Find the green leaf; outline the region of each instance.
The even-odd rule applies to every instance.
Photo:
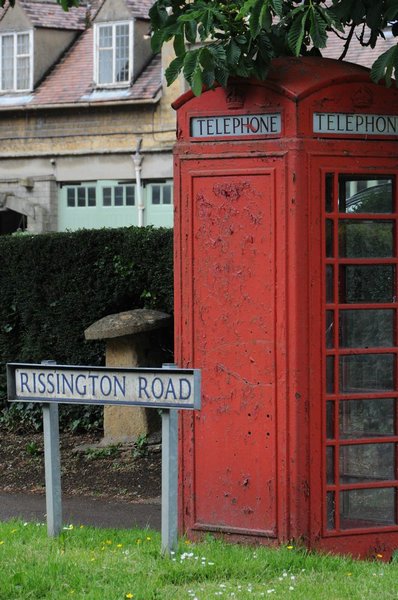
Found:
[[[152,51],[156,54],[160,52],[163,44],[165,40],[164,30],[163,29],[159,29],[155,31],[154,32],[151,37],[151,45]]]
[[[372,80],[377,83],[384,78],[387,86],[389,87],[391,84],[391,78],[393,70],[397,76],[398,64],[398,44],[385,52],[376,60],[372,66],[370,76]]]
[[[305,29],[308,11],[304,12],[301,12],[296,15],[293,21],[287,36],[288,44],[292,51],[295,56],[299,56],[304,38],[306,29]]]
[[[269,31],[272,25],[272,21],[273,19],[271,11],[268,2],[264,2],[260,13],[260,19],[261,29],[265,29],[265,30]]]
[[[193,20],[191,20],[186,22],[184,28],[185,36],[188,42],[192,44],[196,43],[197,31],[197,23]]]
[[[227,86],[229,77],[229,73],[227,69],[218,67],[215,70],[215,75],[216,79],[221,86],[225,88]]]
[[[259,33],[261,29],[261,21],[260,17],[264,2],[264,0],[256,0],[255,4],[253,5],[250,17],[249,26],[250,24],[250,32],[253,38],[256,38]]]
[[[241,54],[241,49],[237,43],[232,39],[231,39],[230,43],[227,45],[226,50],[226,58],[228,63],[233,64],[237,64],[239,61]]]
[[[225,67],[226,63],[226,51],[224,47],[220,44],[210,44],[207,48],[212,55],[216,64],[221,65]]]
[[[246,0],[240,10],[237,16],[236,15],[236,20],[240,20],[241,18],[251,14],[253,7],[257,1],[258,0]]]
[[[176,56],[179,56],[184,55],[186,50],[184,40],[184,36],[181,34],[177,34],[176,36],[175,34],[173,45]]]
[[[258,56],[264,63],[268,65],[271,59],[275,57],[274,47],[271,41],[269,34],[263,31],[260,34],[257,39],[258,45]]]
[[[370,29],[383,29],[383,1],[375,2],[374,0],[367,10],[366,19],[366,23]]]
[[[281,0],[272,0],[272,3],[271,1],[274,10],[277,16],[282,17],[283,13],[283,1]]]
[[[203,87],[202,72],[198,65],[193,74],[191,84],[191,88],[195,96],[197,96],[201,95]]]
[[[322,17],[322,15],[318,11],[316,6],[314,9],[310,11],[310,35],[312,39],[314,46],[318,48],[325,48],[327,40],[327,35],[326,31],[327,23]]]
[[[184,57],[183,66],[183,70],[185,79],[190,82],[199,60],[199,51],[197,48],[196,50],[188,51]]]
[[[215,82],[215,74],[214,69],[210,70],[211,69],[205,69],[207,70],[203,70],[202,74],[203,84],[206,88],[210,88],[209,89],[213,87]]]
[[[214,70],[215,60],[214,62],[214,57],[209,49],[209,47],[205,46],[200,51],[199,57],[199,61],[204,70]]]
[[[181,71],[183,67],[185,55],[180,55],[173,60],[170,64],[165,71],[165,75],[166,79],[168,85],[171,85],[177,78]]]
[[[168,16],[167,12],[166,7],[159,2],[155,2],[149,11],[149,15],[151,22],[152,27],[156,29],[163,26],[167,20]]]
[[[388,23],[388,21],[393,21],[398,19],[398,0],[387,0],[386,4],[385,13],[385,19]]]

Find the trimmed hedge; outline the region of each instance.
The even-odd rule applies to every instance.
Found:
[[[148,307],[170,312],[173,308],[172,230],[163,228],[155,229],[150,227],[140,228],[133,227],[119,229],[81,230],[76,232],[35,235],[0,236],[0,405],[6,396],[6,381],[5,366],[7,362],[39,362],[44,359],[52,359],[61,364],[92,365],[103,364],[104,343],[84,340],[84,330],[94,322],[106,315],[136,308]]]

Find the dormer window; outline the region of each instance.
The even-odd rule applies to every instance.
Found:
[[[132,50],[133,46],[132,39],[132,22],[122,22],[118,23],[113,23],[99,24],[95,26],[95,80],[97,85],[102,86],[120,86],[129,84],[132,76]]]
[[[28,32],[18,33],[5,33],[0,35],[0,69],[1,73],[0,82],[0,87],[1,91],[27,91],[32,89],[32,32]]]

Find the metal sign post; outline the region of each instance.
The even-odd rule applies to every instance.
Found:
[[[178,519],[178,415],[177,410],[162,410],[162,488],[161,495],[162,499],[161,512],[161,543],[162,553],[167,556],[177,547]]]
[[[45,478],[46,500],[47,524],[47,529],[49,537],[55,537],[60,533],[62,526],[61,478],[60,459],[59,428],[58,404],[43,403],[43,409],[44,452],[45,458]]]
[[[176,546],[178,527],[177,519],[178,473],[178,409],[199,410],[201,402],[201,372],[196,369],[180,369],[174,365],[164,365],[162,369],[83,367],[66,365],[58,365],[53,361],[46,361],[39,365],[11,363],[7,365],[8,401],[13,402],[38,402],[43,404],[47,522],[48,536],[57,536],[62,528],[62,517],[58,403],[137,406],[163,409],[162,422],[162,553],[168,556]]]

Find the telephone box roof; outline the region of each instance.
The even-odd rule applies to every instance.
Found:
[[[301,99],[324,87],[339,83],[362,81],[371,85],[376,85],[371,81],[369,69],[352,63],[319,57],[284,57],[273,60],[267,80],[263,81],[255,80],[233,80],[237,82],[242,81],[246,85],[255,85],[270,88],[294,100]],[[190,89],[173,103],[173,108],[178,109],[194,97]]]

